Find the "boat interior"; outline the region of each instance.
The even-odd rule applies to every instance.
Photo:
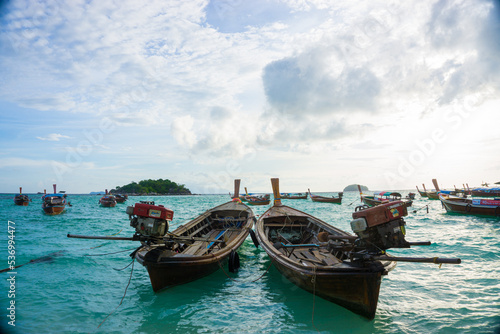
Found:
[[[332,266],[341,263],[348,258],[348,251],[353,250],[353,245],[350,241],[350,238],[344,239],[341,234],[332,235],[332,231],[327,231],[313,221],[310,217],[302,216],[283,216],[279,217],[272,217],[264,219],[264,228],[265,234],[271,244],[285,257],[304,266]]]
[[[173,251],[180,255],[189,256],[202,256],[216,252],[224,248],[241,234],[248,219],[248,212],[237,210],[214,211],[187,226],[182,227],[164,237],[168,247]],[[181,230],[181,228],[185,230],[178,234],[174,232]]]

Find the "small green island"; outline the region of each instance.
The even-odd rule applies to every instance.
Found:
[[[191,195],[191,191],[184,186],[186,185],[179,184],[167,179],[161,179],[155,180],[150,179],[146,180],[143,180],[139,182],[132,182],[126,185],[122,186],[118,186],[114,189],[110,190],[110,193],[115,194],[140,195]]]
[[[359,191],[358,186],[357,184],[351,184],[353,185],[346,186],[343,191],[345,192],[350,191]],[[362,191],[369,191],[368,187],[363,185],[360,186]]]

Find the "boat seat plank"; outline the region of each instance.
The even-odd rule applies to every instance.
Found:
[[[341,263],[341,261],[333,255],[330,253],[321,253],[317,250],[312,250],[312,252],[317,258],[322,260],[323,261],[328,265],[334,265],[340,263]]]
[[[289,253],[284,249],[282,249],[284,248],[280,249],[280,252],[291,260],[303,265],[307,266],[312,267],[320,265],[324,265],[325,264],[321,262],[316,259],[314,261],[305,257],[304,255],[300,255],[299,251],[296,255],[295,252]]]
[[[206,241],[196,241],[184,250],[182,253],[188,255],[197,255],[197,254],[200,250],[205,251],[208,244]],[[215,238],[220,231],[216,230],[213,230],[202,237],[207,238],[207,240],[212,240],[210,239]]]
[[[321,260],[317,258],[313,255],[307,250],[298,251],[298,250],[293,252],[295,256],[296,256],[302,260],[308,261],[317,265],[325,265],[325,263]]]
[[[206,242],[200,241],[196,241],[185,250],[181,253],[183,254],[190,255],[195,255],[196,252],[206,244]]]
[[[202,225],[195,231],[194,232],[189,234],[189,236],[197,236],[197,234],[201,232],[204,229],[211,226],[212,222],[213,221],[205,221],[208,219],[204,219],[206,220],[202,221]]]

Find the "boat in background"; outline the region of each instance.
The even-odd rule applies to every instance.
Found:
[[[254,195],[252,196],[248,195],[250,196],[245,196],[246,201],[248,204],[249,205],[269,205],[270,201],[270,197],[269,195],[259,196]]]
[[[245,189],[245,195],[243,196],[244,200],[241,201],[247,202],[250,205],[268,205],[270,202],[270,195],[268,194],[261,195],[253,194],[249,194],[246,186]],[[240,201],[241,199],[242,195],[241,197],[240,195]]]
[[[475,187],[470,190],[472,196],[475,197],[500,197],[500,187],[491,187],[493,188],[487,187]]]
[[[413,200],[415,199],[415,193],[411,192],[409,192],[406,198]]]
[[[423,187],[425,192],[426,193],[428,198],[432,200],[439,200],[438,191],[427,191],[425,185],[426,184],[422,184]]]
[[[281,199],[307,199],[308,194],[306,193],[280,193]]]
[[[28,206],[30,201],[29,197],[26,195],[22,194],[22,187],[20,187],[20,191],[19,194],[15,195],[14,199],[14,203],[17,205],[22,206]]]
[[[343,192],[339,192],[338,195],[338,197],[328,197],[316,195],[311,193],[309,187],[308,190],[309,196],[313,202],[333,203],[340,204],[341,204],[343,195]]]
[[[114,196],[117,203],[123,203],[128,200],[128,195],[116,194]]]
[[[65,209],[66,205],[68,204],[66,200],[66,194],[57,193],[56,188],[56,184],[53,184],[54,194],[45,194],[42,198],[42,208],[45,214],[52,215],[56,215],[62,213]]]
[[[477,215],[500,217],[500,198],[488,199],[477,199],[461,197],[458,197],[442,193],[440,193],[439,197],[446,211],[454,213]]]
[[[428,245],[430,242],[418,243],[409,243],[404,239],[405,223],[402,217],[407,214],[406,205],[402,201],[388,203],[372,208],[355,210],[351,224],[356,236],[341,230],[311,215],[288,206],[282,205],[279,192],[279,178],[271,179],[274,196],[274,205],[261,215],[256,224],[255,232],[258,245],[262,246],[270,258],[273,265],[280,271],[282,275],[301,288],[320,297],[344,307],[351,311],[372,320],[376,312],[382,277],[396,266],[396,261],[447,263],[459,263],[460,259],[441,259],[435,258],[419,259],[388,256],[384,251],[390,248],[407,248],[413,245]]]
[[[108,190],[106,188],[105,193],[105,194],[101,199],[100,197],[99,204],[103,207],[115,207],[117,203],[115,196],[108,194]]]
[[[402,201],[406,207],[411,207],[413,202],[411,199],[402,199],[402,195],[398,192],[384,191],[374,192],[374,195],[367,195],[363,194],[360,186],[358,184],[358,189],[360,193],[361,201],[367,206],[371,207],[391,202]]]
[[[427,197],[427,193],[424,191],[420,191],[417,185],[416,188],[421,197]]]

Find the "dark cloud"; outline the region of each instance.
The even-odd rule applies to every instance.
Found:
[[[340,111],[362,110],[371,112],[375,111],[375,101],[380,91],[380,83],[377,77],[366,67],[351,67],[345,66],[339,74],[332,74],[329,68],[327,60],[330,55],[324,51],[317,54],[305,54],[298,57],[292,57],[272,62],[264,68],[263,81],[266,97],[271,107],[283,114],[297,115],[312,114],[330,114]]]

